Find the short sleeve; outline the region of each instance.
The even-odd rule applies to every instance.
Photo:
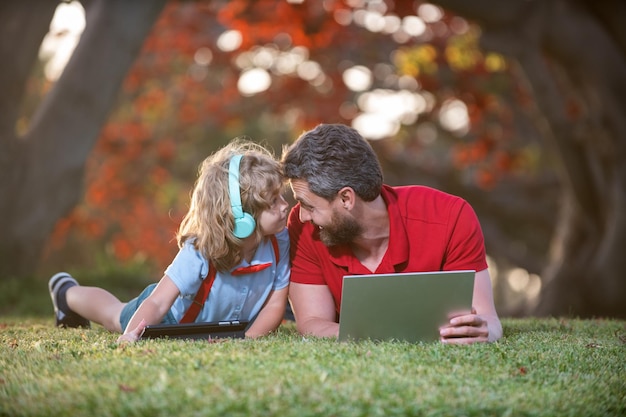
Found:
[[[186,241],[170,265],[166,268],[165,272],[178,288],[182,297],[195,296],[196,293],[202,281],[208,275],[208,262],[195,248],[192,242]]]
[[[444,270],[454,270],[471,269],[479,271],[487,268],[485,247],[483,235],[479,221],[473,209],[466,201],[459,199],[460,206],[456,216],[456,221],[450,221],[449,240],[445,256],[443,267]]]

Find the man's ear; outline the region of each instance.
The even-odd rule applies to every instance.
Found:
[[[338,195],[344,208],[350,210],[352,209],[356,201],[356,194],[351,187],[345,187],[338,191]]]

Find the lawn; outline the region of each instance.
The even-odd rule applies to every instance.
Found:
[[[115,345],[116,336],[97,326],[87,330],[54,328],[52,318],[0,316],[0,416],[399,416],[626,416],[626,322],[614,320],[540,319],[503,319],[505,337],[497,343],[468,346],[445,346],[438,343],[414,344],[391,342],[343,343],[299,336],[289,321],[275,334],[260,340],[231,340],[221,343],[209,343],[204,341],[150,340],[127,346]]]

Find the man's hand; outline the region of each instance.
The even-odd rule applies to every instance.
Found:
[[[489,331],[487,321],[480,316],[476,314],[476,310],[472,308],[472,312],[456,313],[450,316],[449,323],[440,328],[440,342],[448,344],[468,344],[480,342],[489,342]]]

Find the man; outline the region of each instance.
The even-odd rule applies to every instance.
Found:
[[[446,343],[468,343],[494,341],[502,337],[502,328],[494,304],[490,277],[487,267],[482,231],[475,214],[469,204],[460,198],[424,186],[391,187],[383,184],[382,172],[378,159],[370,145],[356,130],[342,124],[322,124],[300,136],[284,153],[282,159],[283,170],[290,183],[297,204],[291,211],[288,223],[291,242],[292,273],[289,293],[299,332],[321,337],[337,337],[343,275],[356,274],[472,269],[476,271],[473,299],[473,309],[451,318],[449,323],[440,329],[441,342]]]

